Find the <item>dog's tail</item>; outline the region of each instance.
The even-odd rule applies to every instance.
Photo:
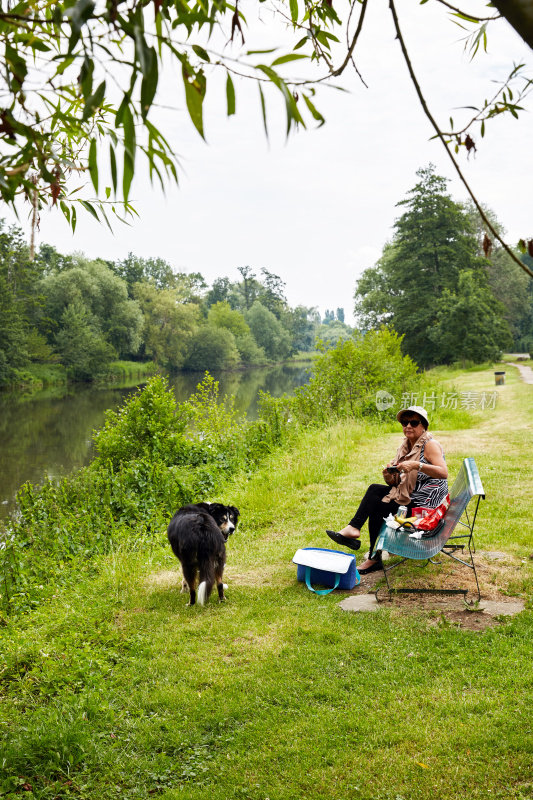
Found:
[[[197,595],[197,600],[198,604],[204,606],[208,598],[207,585],[207,581],[202,581],[199,585]]]

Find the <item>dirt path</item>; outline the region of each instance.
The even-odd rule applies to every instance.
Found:
[[[517,363],[508,362],[510,366],[516,367],[519,371],[521,376],[525,383],[529,384],[533,384],[533,370],[530,366]]]

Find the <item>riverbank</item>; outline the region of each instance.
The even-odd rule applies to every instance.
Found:
[[[69,386],[90,385],[101,386],[127,380],[142,380],[156,374],[160,371],[156,364],[149,362],[117,361],[108,365],[106,372],[101,375],[91,384],[81,384],[69,379],[66,368],[60,364],[40,364],[34,363],[23,369],[14,371],[14,377],[9,383],[0,386],[0,393],[19,392],[27,395],[37,393],[49,387],[71,385]]]
[[[357,422],[343,422],[324,429],[303,431],[294,448],[272,454],[258,472],[227,484],[222,498],[241,508],[241,525],[228,544],[227,603],[190,609],[181,593],[178,565],[166,543],[164,528],[156,532],[156,547],[131,553],[118,549],[98,562],[99,575],[87,575],[32,614],[4,626],[2,672],[4,687],[0,732],[3,739],[4,798],[18,800],[21,791],[40,800],[161,797],[165,800],[240,797],[249,800],[329,800],[333,798],[433,800],[445,796],[451,800],[523,800],[531,796],[533,764],[530,710],[533,569],[528,557],[533,550],[529,495],[533,474],[528,450],[533,417],[531,390],[510,367],[493,406],[478,410],[466,429],[456,425],[434,432],[444,446],[452,477],[464,456],[474,455],[487,493],[476,524],[476,549],[506,553],[507,568],[491,578],[504,594],[528,599],[528,610],[478,634],[463,628],[437,611],[407,611],[387,602],[374,614],[350,614],[337,607],[343,591],[319,599],[297,582],[292,555],[301,546],[329,547],[324,530],[344,524],[363,488],[376,478],[376,468],[394,452],[400,431]],[[448,388],[467,397],[494,393],[494,370],[448,372]]]
[[[108,364],[105,372],[99,375],[91,382],[80,383],[69,379],[67,370],[62,364],[41,364],[33,363],[23,369],[15,370],[12,380],[8,383],[0,385],[0,396],[4,393],[34,394],[51,387],[58,386],[91,386],[102,387],[118,383],[125,385],[125,381],[141,383],[155,374],[168,374],[153,362],[125,361],[118,361]],[[241,373],[246,371],[268,369],[285,365],[311,365],[313,361],[318,355],[318,351],[308,352],[301,351],[283,362],[242,366],[238,369],[224,370],[229,374],[236,372]],[[205,373],[181,370],[168,375],[171,379],[177,375],[187,375],[198,376],[197,383]]]

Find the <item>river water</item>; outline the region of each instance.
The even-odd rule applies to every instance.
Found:
[[[52,479],[60,478],[90,462],[92,455],[92,432],[103,425],[106,409],[116,410],[138,386],[115,385],[97,389],[90,386],[58,387],[30,396],[25,396],[15,393],[0,393],[0,520],[5,518],[14,510],[16,492],[26,480],[38,485],[48,477]],[[253,419],[256,415],[259,390],[267,391],[274,396],[281,396],[308,382],[310,365],[285,364],[273,367],[252,369],[241,372],[228,372],[213,376],[219,381],[220,395],[235,395],[235,409]],[[196,373],[184,373],[171,378],[170,382],[179,402],[189,398],[204,375]]]

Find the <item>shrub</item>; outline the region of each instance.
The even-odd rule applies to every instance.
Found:
[[[384,328],[378,331],[371,331],[364,335],[356,333],[349,339],[323,351],[314,363],[310,384],[296,391],[295,413],[307,422],[322,424],[332,418],[377,415],[376,394],[380,389],[398,397],[408,391],[414,391],[419,381],[416,365],[409,356],[403,356],[401,352],[402,337]]]
[[[174,395],[169,389],[166,379],[161,376],[155,376],[149,380],[145,387],[139,390],[116,411],[107,410],[104,427],[94,435],[95,448],[100,460],[104,462],[108,461],[115,467],[124,462],[143,458],[171,463],[181,463],[188,443],[185,434],[188,420],[185,406],[181,405],[178,412]]]

